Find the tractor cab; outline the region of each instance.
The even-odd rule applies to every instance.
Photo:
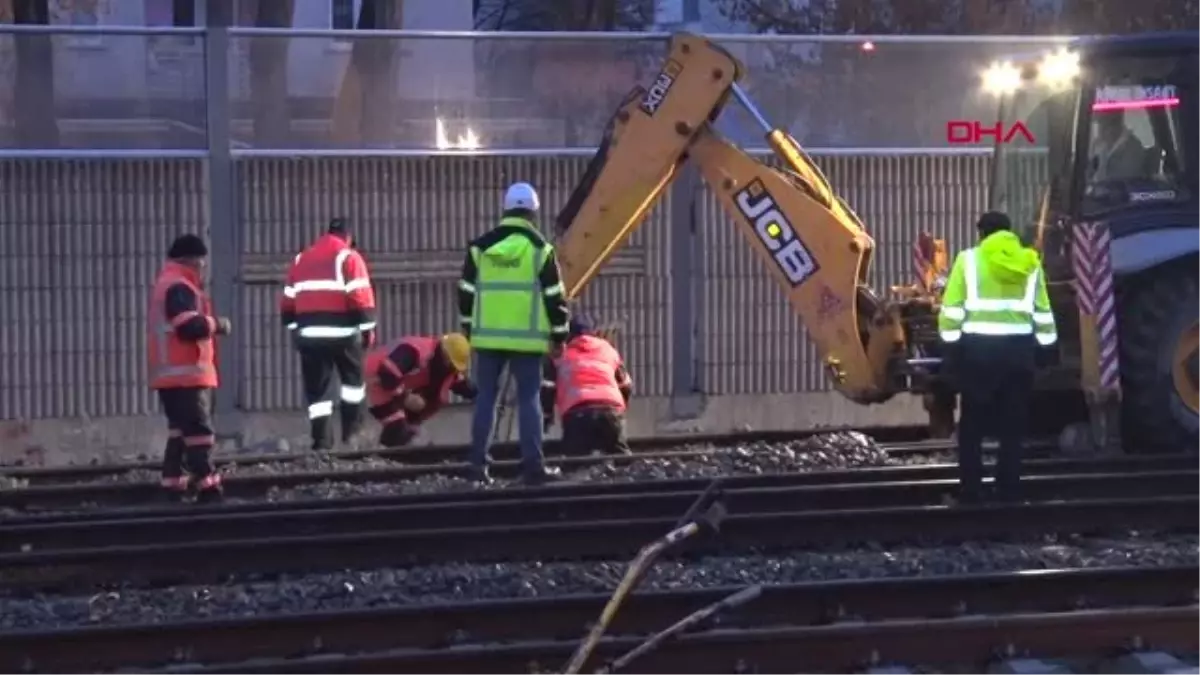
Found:
[[[1081,39],[1061,49],[1027,59],[994,64],[983,76],[984,89],[996,97],[1001,129],[1020,127],[1023,133],[1000,134],[992,159],[990,208],[1007,211],[1028,242],[1041,249],[1059,328],[1060,372],[1095,399],[1095,389],[1116,389],[1111,398],[1123,400],[1125,437],[1135,433],[1144,449],[1165,450],[1197,448],[1197,251],[1200,247],[1197,201],[1197,33],[1181,32]],[[1091,292],[1104,286],[1078,277],[1082,234],[1099,237],[1107,251],[1113,299],[1106,305]],[[1103,307],[1110,306],[1115,317],[1103,316]],[[1078,297],[1081,282],[1089,295]]]

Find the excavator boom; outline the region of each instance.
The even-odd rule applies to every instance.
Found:
[[[673,38],[671,52],[650,89],[637,86],[630,92],[609,121],[600,147],[589,165],[582,180],[556,221],[560,239],[556,246],[567,296],[574,297],[642,222],[675,175],[696,135],[719,115],[733,83],[742,76],[740,62],[696,36],[684,35]]]
[[[894,364],[905,352],[905,337],[898,312],[882,304],[865,285],[874,245],[854,212],[836,195],[823,174],[789,134],[770,126],[738,85],[744,68],[732,54],[701,37],[681,32],[671,38],[669,55],[650,89],[636,87],[617,109],[606,128],[604,137],[584,176],[558,218],[558,257],[569,298],[578,294],[641,223],[686,159],[692,159],[728,214],[785,293],[819,351],[837,389],[850,398],[863,403],[884,401],[895,393]],[[771,168],[720,136],[711,125],[733,95],[762,126],[765,140],[785,169]]]

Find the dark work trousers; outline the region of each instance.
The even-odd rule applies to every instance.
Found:
[[[968,503],[980,501],[982,494],[982,443],[987,436],[995,437],[999,442],[995,482],[997,496],[1008,501],[1018,499],[1024,436],[1028,425],[1030,396],[1032,390],[1035,364],[1036,344],[1033,336],[990,336],[964,335],[957,346],[957,378],[960,384],[961,408],[958,430],[958,453],[960,476],[960,500]]]
[[[211,453],[216,440],[211,420],[211,390],[206,388],[173,388],[157,390],[168,424],[169,434],[162,467],[162,485],[171,492],[184,493],[191,483],[202,495],[206,493],[221,493],[220,474],[215,471],[211,461]]]
[[[332,417],[337,400],[341,421],[342,441],[349,441],[359,429],[365,392],[363,374],[363,348],[360,336],[345,339],[329,340],[298,340],[297,347],[300,356],[305,398],[314,450],[331,450],[334,444]]]
[[[576,455],[587,455],[597,450],[607,454],[631,454],[625,433],[624,413],[611,405],[594,405],[582,404],[569,410],[563,415],[562,424],[563,433],[562,446],[565,454]]]

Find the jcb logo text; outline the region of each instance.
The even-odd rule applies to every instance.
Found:
[[[797,236],[791,224],[783,215],[761,181],[756,179],[735,195],[735,204],[753,227],[757,236],[772,254],[776,263],[793,287],[797,287],[819,271],[818,264]]]
[[[647,114],[653,116],[664,100],[676,80],[683,70],[682,65],[675,61],[668,59],[664,65],[663,69],[658,75],[654,83],[646,93],[640,106],[641,110]]]

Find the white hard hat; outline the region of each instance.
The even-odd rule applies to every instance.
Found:
[[[511,185],[507,190],[504,199],[504,210],[522,209],[535,212],[539,210],[540,204],[539,197],[535,189],[531,184],[524,182],[519,182]]]

